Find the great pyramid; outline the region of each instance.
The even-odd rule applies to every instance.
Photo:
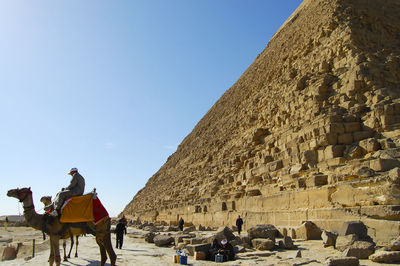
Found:
[[[378,243],[388,242],[399,235],[400,227],[400,18],[400,0],[305,0],[280,28],[267,45],[236,83],[217,101],[160,169],[134,197],[123,211],[126,216],[146,221],[174,224],[180,216],[196,225],[210,226],[233,225],[238,214],[244,217],[245,229],[260,223],[270,223],[290,231],[307,219],[328,230],[339,230],[344,221],[362,220],[367,226],[370,234]]]

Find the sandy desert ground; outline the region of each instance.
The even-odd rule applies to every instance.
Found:
[[[239,253],[235,261],[223,263],[225,265],[324,265],[327,257],[340,255],[341,253],[331,247],[327,248],[322,248],[322,241],[295,241],[295,243],[302,254],[302,258],[298,258],[292,259],[298,250],[293,250],[287,251],[281,250],[275,251],[271,256],[271,252],[250,251],[243,253]],[[128,233],[124,238],[124,244],[122,249],[114,249],[117,255],[117,265],[178,265],[173,263],[173,257],[175,250],[171,247],[162,248],[145,242],[142,236],[147,232],[133,228],[128,228]],[[0,227],[0,246],[4,246],[6,242],[12,240],[13,244],[20,242],[24,244],[16,260],[8,261],[4,261],[0,262],[1,265],[48,265],[48,259],[49,253],[47,240],[43,241],[41,232],[27,227],[9,227],[7,231],[2,227]],[[81,236],[79,240],[78,258],[72,257],[68,262],[62,262],[61,265],[100,265],[100,256],[98,247],[93,236]],[[190,257],[188,259],[188,265],[217,265],[217,263],[206,261],[197,261]],[[26,260],[32,253],[32,240],[35,239],[36,256],[33,258]],[[367,260],[360,260],[360,265],[380,265]],[[115,236],[113,233],[112,238],[113,244],[115,244]],[[110,265],[109,260],[106,265]],[[73,256],[74,251],[70,253]]]

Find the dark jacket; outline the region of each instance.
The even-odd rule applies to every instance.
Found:
[[[235,254],[234,247],[228,242],[227,244],[223,245],[221,249],[220,248],[220,253],[224,255],[224,261],[233,260],[234,260],[235,256]]]
[[[236,225],[237,227],[241,227],[243,225],[243,221],[242,218],[238,218],[236,221]]]
[[[115,232],[116,234],[121,236],[125,233],[126,234],[127,232],[125,224],[123,222],[119,222],[116,227]]]

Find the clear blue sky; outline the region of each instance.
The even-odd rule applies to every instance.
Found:
[[[0,168],[0,215],[18,214],[22,209],[15,199],[5,196],[8,189],[31,186],[37,211],[41,209],[40,196],[54,195],[69,183],[68,169],[77,167],[86,180],[86,192],[96,187],[99,197],[112,216],[116,216],[176,149],[177,146],[226,90],[230,88],[264,48],[274,33],[302,1],[296,0],[185,0],[77,1],[65,1],[0,0]]]

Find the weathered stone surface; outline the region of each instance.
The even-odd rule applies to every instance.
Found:
[[[359,259],[355,257],[331,257],[326,260],[325,264],[329,266],[358,266],[359,264]]]
[[[185,233],[189,233],[195,231],[196,231],[196,227],[194,226],[190,226],[185,228],[184,228],[183,232]]]
[[[339,235],[342,236],[353,234],[355,234],[356,235],[358,239],[364,239],[368,238],[367,228],[363,222],[359,221],[351,221],[343,223],[343,224],[339,232]]]
[[[172,236],[164,235],[156,235],[153,239],[153,241],[155,245],[160,247],[163,246],[167,246],[174,242],[174,238]]]
[[[398,237],[398,238],[391,242],[389,247],[391,251],[400,251],[400,237]]]
[[[324,247],[333,246],[335,246],[337,235],[338,237],[338,234],[324,230],[323,229],[321,236],[321,237],[323,241]]]
[[[220,227],[215,234],[211,237],[210,236],[211,241],[215,238],[219,240],[220,241],[224,239],[227,239],[229,241],[233,240],[237,237],[233,234],[232,228],[231,230],[229,227]]]
[[[158,172],[154,174],[126,207],[123,212],[127,217],[146,222],[176,224],[180,216],[198,226],[233,226],[239,213],[244,219],[244,231],[260,223],[295,228],[305,220],[312,220],[320,227],[330,231],[338,231],[343,221],[360,220],[365,222],[374,241],[386,244],[397,234],[400,223],[400,211],[389,206],[400,206],[398,187],[399,181],[392,169],[399,167],[400,91],[399,38],[393,38],[400,34],[400,8],[397,0],[364,1],[320,0],[305,0],[271,39],[266,47],[232,87],[226,91],[183,141]],[[372,171],[357,171],[366,166]],[[375,207],[376,214],[370,212],[370,207]]]
[[[144,237],[145,241],[149,243],[154,243],[154,237],[156,236],[155,233],[151,232],[147,233],[144,235]]]
[[[190,256],[193,256],[195,252],[205,252],[207,255],[211,246],[211,244],[207,243],[205,244],[187,245],[186,248],[187,249]]]
[[[270,239],[260,238],[256,238],[251,240],[252,244],[253,247],[258,250],[273,250],[275,246],[275,241]]]
[[[296,237],[300,239],[311,240],[317,240],[321,239],[321,236],[322,232],[320,228],[312,222],[308,221],[306,221],[300,226],[296,229]]]
[[[275,239],[278,235],[279,232],[275,226],[270,224],[265,224],[267,225],[257,225],[254,227],[248,229],[247,231],[250,238],[250,239],[259,238],[268,238],[272,240],[276,240]]]
[[[400,263],[400,251],[380,251],[373,254],[368,258],[371,260],[371,261],[381,263]]]
[[[344,251],[345,250],[349,247],[356,241],[358,240],[358,239],[357,235],[353,234],[349,234],[351,235],[342,236],[338,236],[336,240],[335,248],[340,251]]]
[[[367,259],[370,255],[374,253],[375,249],[374,247],[375,245],[373,243],[365,241],[355,241],[354,243],[343,252],[343,255],[347,257],[356,257],[359,259]]]

